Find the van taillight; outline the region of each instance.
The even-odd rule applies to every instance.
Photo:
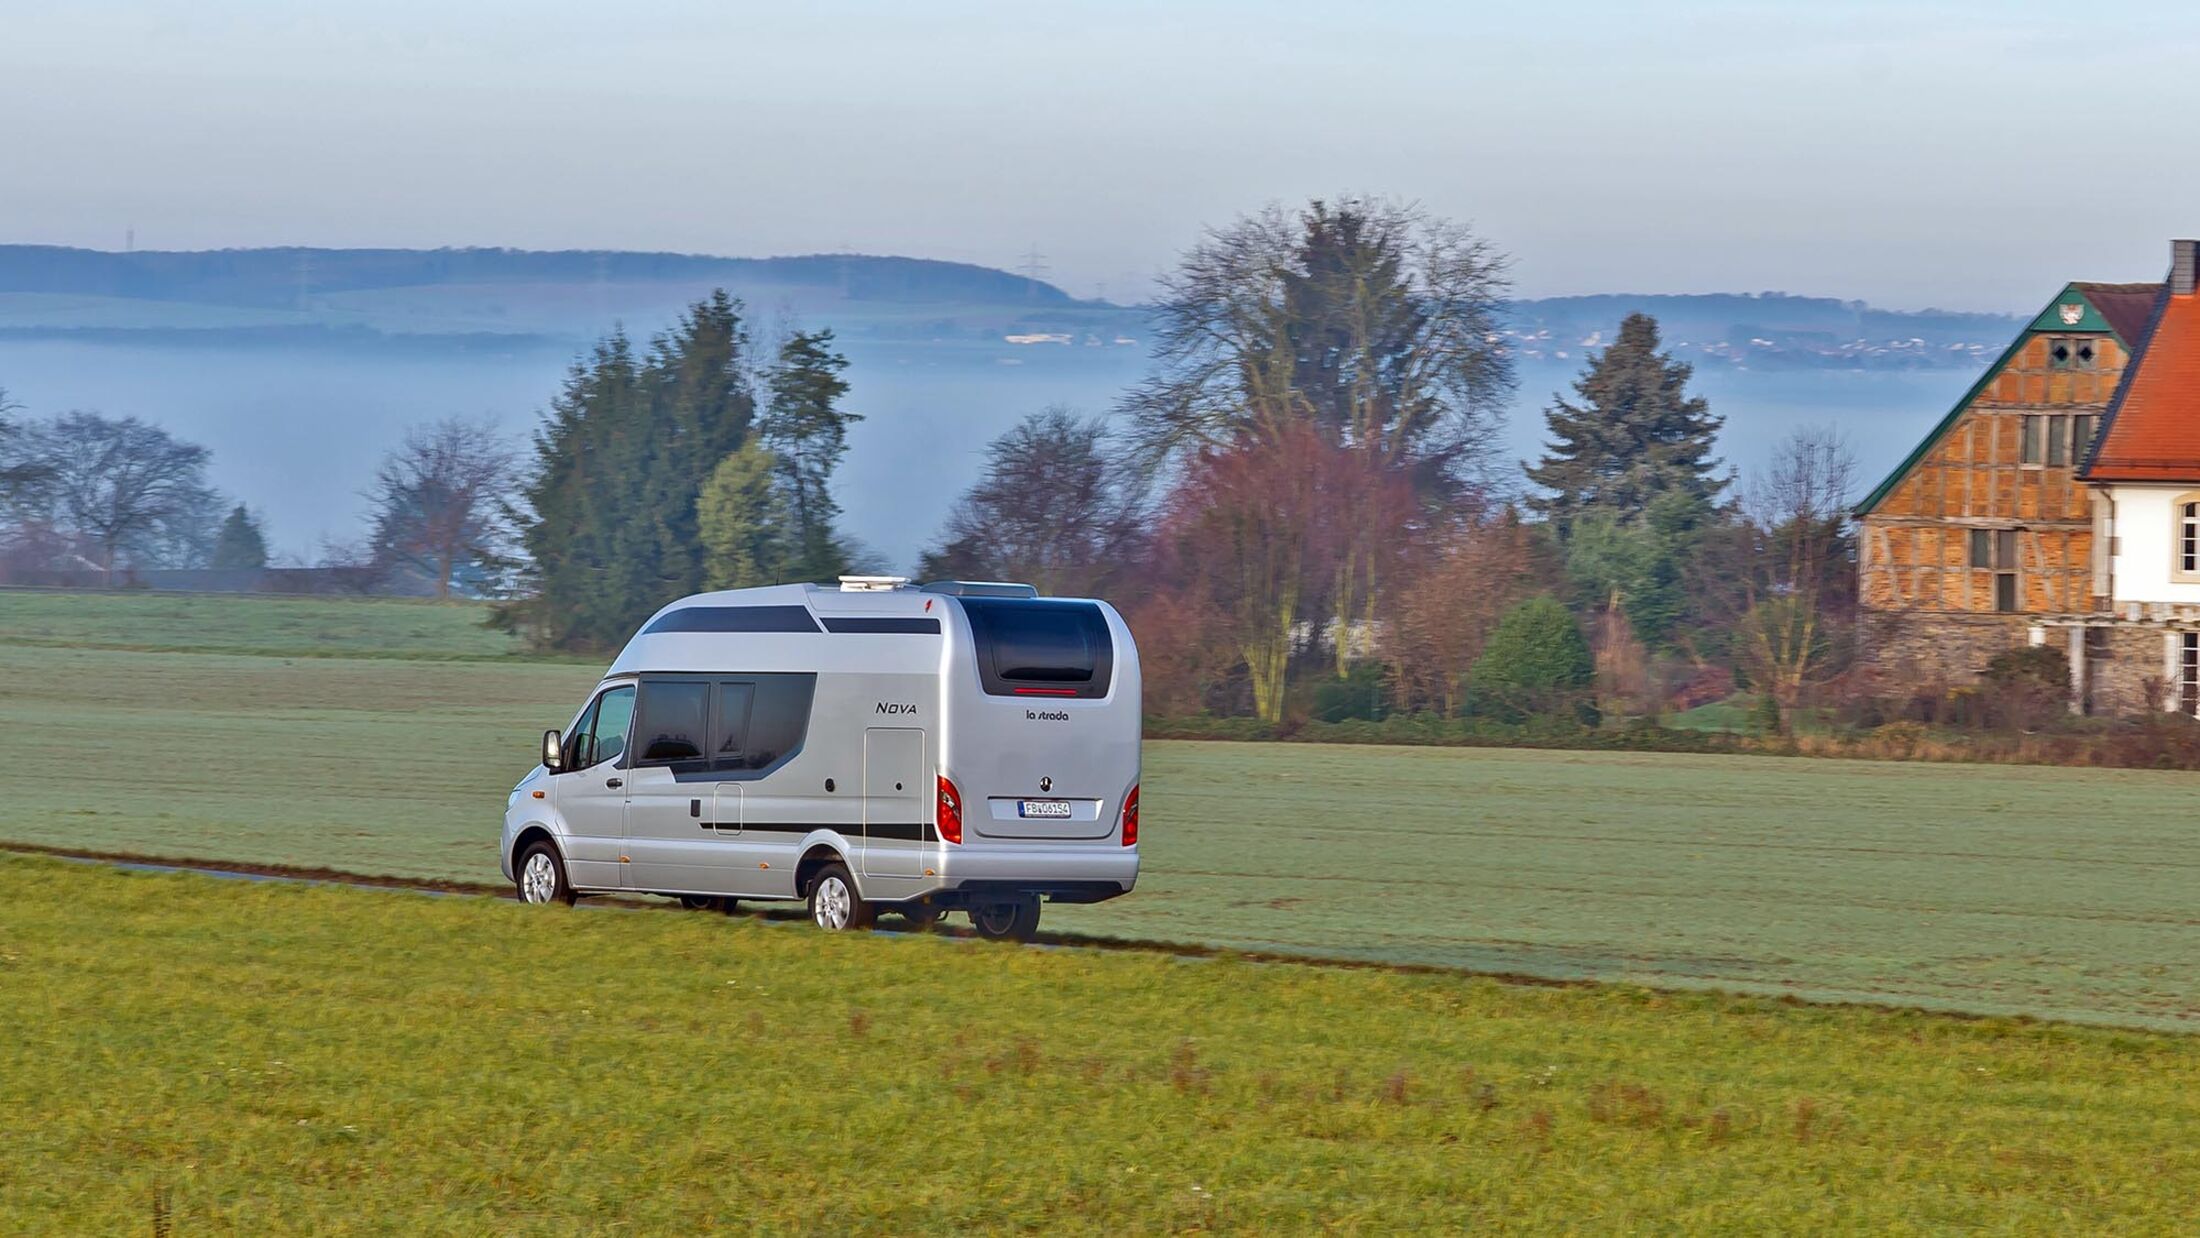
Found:
[[[1124,803],[1122,811],[1122,826],[1121,841],[1123,846],[1132,846],[1138,842],[1139,808],[1139,788],[1135,783]]]
[[[959,794],[953,783],[942,774],[937,780],[937,801],[936,828],[942,840],[952,844],[960,844],[963,838],[962,823],[962,812]]]

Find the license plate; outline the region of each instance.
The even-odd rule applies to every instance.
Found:
[[[1022,800],[1019,805],[1019,815],[1024,818],[1068,819],[1072,816],[1071,805],[1067,800]]]

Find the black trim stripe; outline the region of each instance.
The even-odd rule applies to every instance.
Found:
[[[836,829],[846,835],[887,840],[935,842],[939,839],[934,826],[927,822],[912,823],[898,822],[832,826],[812,824],[715,822],[698,821],[699,829],[732,831],[748,834],[783,834],[801,836],[821,828]]]
[[[821,620],[828,632],[850,634],[939,634],[942,630],[939,619],[930,617],[825,617]]]
[[[723,633],[820,632],[818,624],[807,607],[798,605],[736,607],[716,606],[689,606],[666,612],[647,625],[640,634],[696,632]]]

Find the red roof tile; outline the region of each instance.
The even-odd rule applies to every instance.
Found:
[[[2113,403],[2100,441],[2082,476],[2089,481],[2148,481],[2185,482],[2200,481],[2200,295],[2159,297],[2160,308],[2140,353],[2133,360]]]

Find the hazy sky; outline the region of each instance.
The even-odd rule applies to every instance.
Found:
[[[309,245],[611,247],[760,255],[853,248],[1013,265],[1035,244],[1058,282],[1081,294],[1134,295],[1199,229],[1267,201],[1354,190],[1395,195],[1476,224],[1515,255],[1522,292],[1783,290],[1868,298],[1891,306],[2026,307],[2063,277],[2157,278],[2170,236],[2200,234],[2200,3],[1932,3],[1355,4],[1215,3],[571,3],[98,2],[0,2],[0,239],[119,248],[129,227],[143,248]]]

